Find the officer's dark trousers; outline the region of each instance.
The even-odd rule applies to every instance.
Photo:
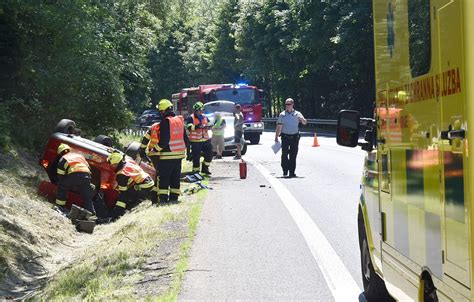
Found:
[[[159,165],[160,162],[159,157],[158,155],[150,155],[149,157],[151,160],[156,172],[156,178],[154,179],[155,183],[155,185],[152,190],[150,194],[150,198],[153,204],[158,202],[158,186],[160,177],[159,174],[160,170]]]
[[[284,173],[288,172],[294,175],[296,166],[296,161],[298,150],[299,138],[300,138],[299,134],[291,135],[281,134],[282,147],[281,166]]]
[[[153,187],[147,188],[141,188],[138,192],[133,186],[126,191],[120,193],[118,200],[126,203],[126,208],[121,207],[116,205],[113,210],[113,215],[112,213],[113,218],[117,218],[123,215],[126,209],[131,209],[136,206],[142,201],[146,199],[150,198],[150,193]]]
[[[160,189],[158,190],[160,203],[164,203],[170,201],[174,202],[177,201],[180,194],[180,187],[181,167],[182,159],[170,159],[166,160],[162,159],[159,163],[160,171],[160,175],[158,187]]]
[[[92,199],[94,193],[90,185],[91,183],[91,178],[90,174],[83,172],[79,172],[59,177],[57,193],[57,199],[62,200],[67,200],[67,192],[70,191],[78,192],[80,194],[83,204],[83,208],[84,208],[94,214],[95,214],[95,210],[93,206]]]
[[[193,172],[199,171],[200,165],[200,161],[201,153],[203,153],[204,158],[204,162],[209,163],[212,161],[213,154],[212,149],[212,145],[210,140],[203,142],[191,142],[192,153],[193,157]]]

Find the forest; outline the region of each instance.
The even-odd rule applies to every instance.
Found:
[[[363,0],[344,1],[340,0],[173,0],[74,0],[64,1],[48,0],[38,1],[5,0],[0,3],[0,149],[15,145],[36,150],[40,149],[58,121],[63,118],[73,119],[87,135],[107,134],[112,135],[129,126],[142,111],[155,105],[160,98],[168,98],[182,88],[211,83],[249,83],[266,91],[265,115],[273,116],[283,109],[282,103],[288,96],[296,99],[296,108],[309,118],[335,118],[340,109],[357,109],[364,115],[369,115],[374,99],[374,75],[371,1]]]

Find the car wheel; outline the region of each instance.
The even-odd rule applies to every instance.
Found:
[[[67,119],[62,119],[56,126],[54,132],[56,132],[68,134],[73,134],[74,130],[76,126],[75,122],[71,120]]]
[[[140,143],[136,142],[132,142],[126,147],[125,154],[131,157],[135,160],[137,159],[139,153],[140,147]]]
[[[249,138],[251,144],[256,145],[254,144],[259,144],[260,139],[260,135],[254,135]]]
[[[247,143],[244,141],[242,144],[241,155],[245,155],[247,151]]]
[[[112,147],[113,146],[113,142],[111,138],[105,135],[99,135],[95,137],[94,141],[98,143],[102,144],[108,147]]]

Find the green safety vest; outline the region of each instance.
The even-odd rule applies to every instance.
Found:
[[[212,127],[213,135],[218,136],[224,136],[224,129],[222,128],[220,128],[223,120],[222,118],[216,122]]]

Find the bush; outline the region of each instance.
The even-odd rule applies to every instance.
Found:
[[[0,149],[3,150],[7,148],[9,146],[10,142],[10,132],[9,125],[8,112],[4,106],[0,107]]]

